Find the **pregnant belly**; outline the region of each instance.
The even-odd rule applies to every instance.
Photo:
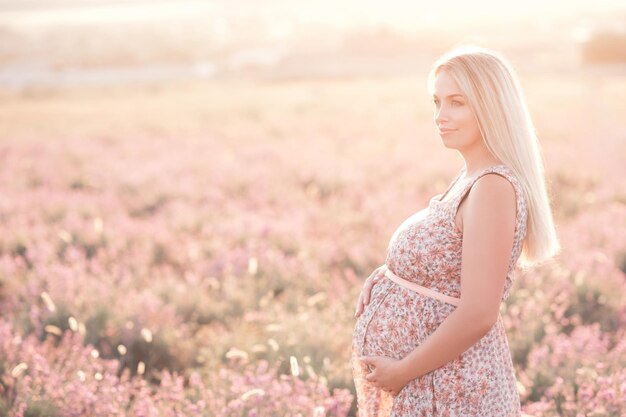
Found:
[[[360,355],[369,355],[393,357],[399,359],[405,356],[421,343],[425,334],[420,315],[421,304],[415,294],[389,281],[382,281],[374,287],[370,303],[366,305],[363,312],[358,318],[353,335],[353,346]],[[376,288],[380,284],[380,288]]]

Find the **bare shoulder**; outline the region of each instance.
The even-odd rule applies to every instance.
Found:
[[[515,189],[509,179],[497,173],[492,172],[482,176],[473,184],[472,189],[468,196],[466,217],[475,217],[500,221],[506,219],[514,221],[515,217],[516,198]]]
[[[474,191],[473,195],[483,197],[476,200],[494,199],[492,200],[515,200],[515,190],[513,185],[509,179],[498,173],[492,172],[482,176],[478,179],[477,179],[472,188]]]

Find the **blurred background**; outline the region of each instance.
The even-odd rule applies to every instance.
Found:
[[[586,65],[624,62],[624,5],[620,0],[553,2],[533,0],[522,3],[481,0],[468,5],[458,1],[395,1],[382,3],[375,1],[273,1],[125,0],[4,0],[0,2],[2,37],[0,82],[7,87],[42,85],[97,85],[125,82],[147,82],[193,78],[209,80],[244,77],[272,80],[308,77],[383,76],[414,74],[430,64],[433,57],[460,41],[479,43],[506,50],[524,71],[575,71]]]
[[[626,241],[626,6],[623,1],[425,1],[63,0],[0,0],[0,337],[0,416],[166,416],[357,416],[349,359],[356,301],[365,278],[384,261],[387,242],[398,225],[445,189],[464,162],[440,143],[425,80],[433,60],[455,46],[470,43],[503,52],[517,71],[544,153],[548,183],[563,252],[551,263],[518,273],[512,295],[502,307],[525,415],[539,416],[618,416],[626,414]]]

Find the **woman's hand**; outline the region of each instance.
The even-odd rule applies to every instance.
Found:
[[[355,317],[358,317],[362,312],[364,308],[364,305],[369,303],[371,294],[371,290],[374,284],[379,281],[383,277],[385,272],[387,268],[386,264],[383,264],[372,272],[372,273],[366,280],[363,288],[359,296],[356,307]]]
[[[394,396],[398,394],[409,381],[403,371],[402,361],[393,358],[378,356],[366,356],[358,358],[369,368],[370,373],[366,375],[366,380],[370,382],[374,385]]]

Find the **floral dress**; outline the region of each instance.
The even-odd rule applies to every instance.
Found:
[[[369,303],[357,320],[353,334],[351,363],[357,397],[358,417],[429,417],[438,416],[461,417],[508,417],[521,415],[520,402],[512,359],[502,319],[499,314],[495,324],[480,340],[454,360],[410,382],[394,397],[366,380],[369,369],[358,360],[359,356],[383,356],[402,359],[427,339],[456,307],[450,304],[410,290],[384,277],[373,286]],[[491,173],[498,174],[509,180],[516,192],[516,222],[513,246],[502,301],[508,298],[514,278],[514,271],[526,233],[527,205],[522,186],[511,169],[504,165],[497,165],[486,168],[474,177],[459,180],[466,168],[461,170],[445,192],[434,196],[427,207],[405,220],[391,236],[385,264],[397,276],[448,296],[460,298],[461,272],[462,233],[454,223],[459,204],[479,177]]]

